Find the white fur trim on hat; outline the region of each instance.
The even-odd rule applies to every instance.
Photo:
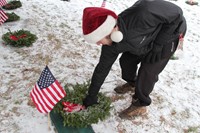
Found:
[[[96,43],[105,37],[110,34],[116,24],[116,19],[109,15],[108,15],[106,19],[102,25],[100,25],[97,29],[92,32],[88,34],[84,35],[83,36],[86,41],[90,43]]]

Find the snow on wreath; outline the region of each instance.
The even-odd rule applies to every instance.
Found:
[[[7,33],[2,35],[2,39],[5,43],[6,45],[10,45],[16,47],[31,46],[33,42],[34,43],[37,39],[37,36],[31,33],[29,32],[31,31],[23,30],[24,29],[12,32],[9,29],[9,33],[8,31]]]
[[[85,82],[87,83],[73,85],[71,86],[67,86],[67,85],[64,87],[67,95],[57,103],[53,110],[55,113],[59,113],[63,118],[63,125],[66,126],[75,127],[79,128],[86,127],[92,124],[98,123],[100,119],[101,120],[105,120],[108,116],[110,116],[111,103],[111,99],[110,98],[105,96],[103,93],[98,93],[99,103],[92,106],[90,106],[86,109],[79,108],[78,104],[79,105],[82,105],[82,101],[83,99],[87,94],[88,89],[90,84],[89,82]],[[71,108],[69,107],[73,107],[78,108],[79,111],[71,111]],[[69,103],[73,103],[74,104],[69,104]]]
[[[9,17],[8,18],[5,22],[11,22],[19,20],[20,18],[18,15],[13,12],[11,13],[7,13],[5,14]]]
[[[22,6],[22,3],[19,1],[11,1],[9,2],[1,8],[3,8],[3,9],[7,10],[11,10],[16,9]]]

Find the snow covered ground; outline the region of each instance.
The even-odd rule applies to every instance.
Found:
[[[83,40],[81,26],[82,12],[85,7],[92,6],[101,6],[103,0],[72,0],[69,2],[57,0],[21,0],[23,7],[8,12],[14,12],[21,17],[20,21],[10,23],[6,23],[1,26],[0,37],[10,29],[12,31],[23,29],[28,30],[37,35],[38,39],[31,47],[19,48],[15,48],[4,45],[0,38],[0,131],[2,133],[54,133],[54,130],[48,131],[47,116],[38,112],[34,107],[29,104],[30,99],[29,94],[34,85],[38,79],[41,72],[45,66],[45,60],[49,58],[49,68],[57,79],[62,85],[69,84],[82,83],[91,78],[94,68],[98,61],[100,53],[100,46],[93,44],[88,44]],[[121,120],[118,116],[118,112],[126,108],[130,105],[131,97],[130,93],[112,103],[113,107],[110,117],[104,121],[92,125],[96,133],[163,133],[186,133],[191,132],[200,133],[200,58],[200,14],[200,6],[192,6],[185,3],[185,0],[172,1],[182,7],[188,26],[188,30],[185,38],[184,47],[184,54],[181,55],[179,60],[171,60],[163,72],[161,73],[160,78],[156,85],[154,90],[151,95],[153,102],[148,108],[149,112],[147,116],[141,117],[137,117],[131,120]],[[123,82],[120,77],[120,68],[117,60],[103,85],[101,91],[106,93],[109,96],[115,96],[113,89],[116,85]],[[113,10],[117,13],[119,13],[133,4],[136,0],[107,0],[106,7]]]

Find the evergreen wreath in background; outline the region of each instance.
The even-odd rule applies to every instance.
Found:
[[[5,22],[11,22],[16,21],[20,19],[20,17],[13,12],[11,13],[7,13],[5,14],[9,17],[8,18]]]
[[[3,6],[2,8],[8,10],[12,10],[18,8],[22,6],[22,3],[19,1],[10,1],[10,2]]]
[[[37,36],[31,33],[29,32],[31,31],[23,30],[24,29],[12,32],[9,30],[10,31],[5,34],[3,34],[2,39],[5,43],[7,45],[11,45],[15,47],[31,46],[33,42],[34,43],[37,39]]]
[[[188,0],[184,2],[190,5],[199,5],[197,4],[199,3],[194,0]]]
[[[66,126],[80,128],[86,127],[92,124],[97,123],[98,123],[99,120],[103,120],[109,116],[110,114],[111,104],[111,100],[110,98],[105,96],[103,93],[99,93],[98,95],[99,103],[92,106],[90,106],[86,109],[84,109],[78,112],[72,112],[72,113],[64,111],[63,108],[62,102],[69,102],[77,104],[82,104],[82,100],[84,99],[87,94],[87,93],[89,86],[89,82],[82,84],[78,84],[71,86],[71,88],[70,90],[70,86],[65,86],[65,90],[67,94],[62,100],[57,103],[53,110],[55,113],[59,113],[63,118],[63,125]]]
[[[171,60],[179,60],[177,59],[179,58],[174,55],[172,55],[170,59]]]

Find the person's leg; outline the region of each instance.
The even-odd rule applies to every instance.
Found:
[[[155,84],[158,80],[158,77],[159,75],[163,70],[167,64],[170,58],[174,53],[176,50],[178,43],[179,39],[177,38],[173,39],[175,40],[166,41],[166,43],[164,40],[164,46],[162,50],[162,59],[156,63],[150,64],[151,63],[146,63],[142,61],[138,72],[137,79],[135,85],[135,93],[132,98],[132,104],[126,109],[119,113],[119,117],[121,118],[125,118],[126,119],[130,117],[135,116],[141,115],[146,113],[146,106],[150,105],[151,103],[151,99],[149,96],[153,89]]]
[[[114,89],[116,93],[121,94],[123,94],[129,92],[129,91],[134,92],[135,83],[136,79],[137,65],[139,62],[140,57],[139,59],[139,57],[132,54],[128,52],[124,52],[120,58],[120,63],[122,74],[122,79],[123,79],[128,83],[126,83],[122,85],[118,86]]]
[[[153,89],[155,84],[158,80],[158,76],[163,70],[167,64],[169,60],[169,58],[165,58],[158,62],[153,64],[143,63],[142,61],[141,66],[140,68],[139,68],[137,80],[135,90],[135,94],[133,98],[133,104],[137,106],[147,106],[151,104],[151,98],[149,96]]]
[[[149,96],[153,89],[155,84],[158,80],[158,77],[159,75],[163,70],[167,64],[170,58],[174,53],[177,47],[178,41],[178,40],[174,42],[173,42],[168,45],[165,45],[164,49],[163,50],[163,59],[156,63],[150,64],[142,61],[139,69],[135,86],[135,93],[132,97],[132,104],[126,109],[119,113],[119,117],[123,119],[127,119],[133,116],[143,115],[147,113],[146,105],[147,106],[151,104],[151,99]],[[172,50],[172,48],[176,43],[175,48],[175,49]]]
[[[164,68],[169,60],[169,57],[168,59],[164,59],[158,62],[153,64],[141,63],[141,67],[139,69],[137,78],[135,86],[135,93],[132,97],[132,102],[130,106],[126,109],[119,113],[119,117],[123,119],[128,119],[132,117],[132,116],[145,115],[147,112],[146,106],[150,105],[151,103],[151,99],[149,96],[149,95],[152,91],[155,84],[158,80],[158,75]]]
[[[120,60],[120,64],[122,73],[122,79],[123,79],[128,82],[132,82],[135,83],[137,70],[138,66],[136,66],[140,63],[141,59],[141,58],[128,52],[126,52],[122,54],[122,57],[121,55],[119,62]]]
[[[139,69],[138,74],[137,80],[135,86],[135,94],[133,97],[133,105],[138,106],[147,106],[151,104],[151,99],[149,96],[153,89],[155,84],[158,80],[158,77],[159,75],[163,70],[167,64],[169,60],[176,50],[178,43],[178,39],[174,40],[169,43],[165,45],[164,45],[162,53],[162,58],[161,60],[157,62],[152,64],[143,62],[142,60],[141,65]],[[137,102],[134,102],[136,98]]]

